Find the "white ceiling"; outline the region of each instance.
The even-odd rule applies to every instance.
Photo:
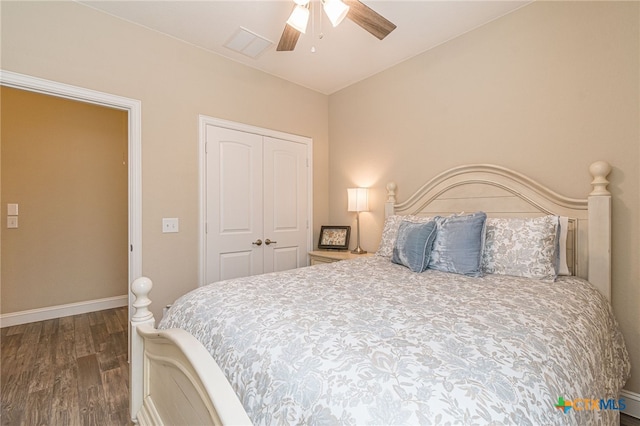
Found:
[[[321,10],[319,0],[312,0],[312,19],[305,34],[301,35],[295,50],[291,52],[276,52],[276,46],[294,4],[292,0],[224,1],[217,0],[205,1],[124,1],[120,0],[92,1],[78,1],[93,8],[169,35],[207,50],[325,94],[330,94],[498,18],[528,4],[531,0],[499,1],[472,0],[468,1],[434,1],[364,0],[362,2],[398,26],[391,34],[381,41],[347,19],[334,29]],[[233,51],[224,46],[241,27],[274,42],[262,55],[255,59]]]

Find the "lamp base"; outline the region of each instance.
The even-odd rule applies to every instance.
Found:
[[[365,254],[368,252],[364,250],[359,246],[355,248],[357,249],[352,250],[351,253],[356,254]]]

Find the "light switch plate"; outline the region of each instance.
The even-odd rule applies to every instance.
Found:
[[[165,233],[175,233],[179,232],[179,222],[178,218],[163,218],[162,223],[162,232]]]
[[[7,215],[10,216],[17,216],[18,214],[18,204],[12,203],[8,204],[7,205]]]
[[[7,216],[7,228],[18,228],[18,216]]]

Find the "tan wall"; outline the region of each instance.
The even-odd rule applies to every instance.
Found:
[[[346,212],[346,188],[356,185],[372,187],[371,212],[361,214],[362,247],[373,252],[378,245],[383,221],[384,186],[391,180],[397,181],[399,201],[405,199],[430,177],[453,166],[468,163],[493,163],[519,170],[567,196],[584,198],[590,190],[588,167],[595,160],[607,160],[614,166],[610,176],[613,204],[613,306],[632,356],[633,376],[626,388],[640,393],[640,243],[640,161],[639,57],[640,15],[638,2],[536,2],[509,15],[330,96],[330,222],[355,225],[353,215]]]
[[[5,313],[124,295],[128,292],[128,266],[127,245],[128,235],[127,166],[124,162],[127,157],[127,114],[123,111],[2,87],[0,93],[1,102],[2,196],[0,222],[3,226],[1,243],[2,261],[1,312]],[[7,203],[19,203],[18,229],[6,229]]]
[[[319,226],[328,218],[328,179],[327,170],[328,148],[328,97],[146,29],[115,18],[73,2],[2,2],[2,69],[140,100],[142,104],[142,250],[143,273],[155,280],[152,295],[154,314],[159,317],[162,307],[198,284],[198,115],[202,114],[313,138],[314,203],[313,219],[317,238]],[[176,234],[161,234],[162,217],[179,217],[181,231]]]

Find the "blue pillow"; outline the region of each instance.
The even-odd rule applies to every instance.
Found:
[[[428,268],[446,272],[456,273],[476,277],[482,276],[482,259],[485,237],[486,212],[477,212],[469,215],[458,215],[447,217],[438,216],[434,218],[437,225],[437,233],[431,253]]]
[[[399,226],[396,241],[393,249],[392,262],[397,264],[404,265],[414,272],[422,272],[426,270],[429,263],[431,248],[436,235],[436,225],[435,221],[431,221],[424,223],[415,223],[407,221],[403,221]]]

